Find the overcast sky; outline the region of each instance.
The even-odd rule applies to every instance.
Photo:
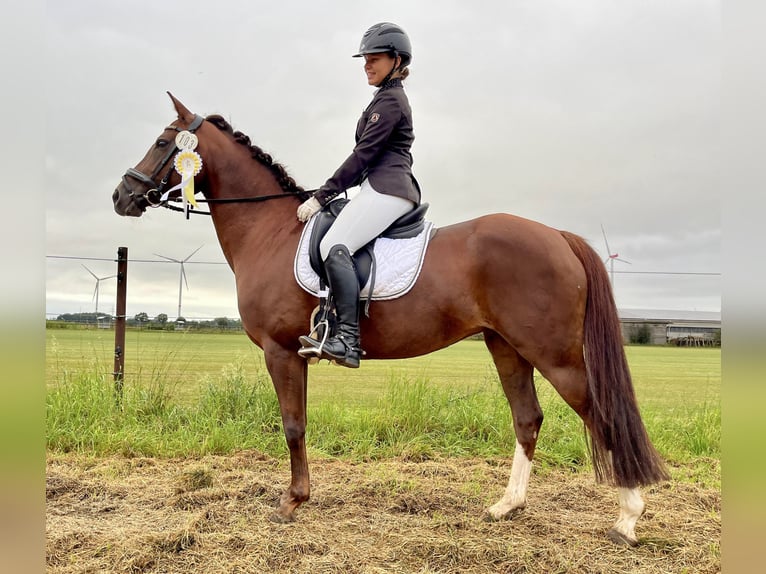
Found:
[[[101,278],[115,273],[118,246],[129,248],[128,314],[177,315],[179,267],[154,255],[183,259],[202,246],[186,266],[189,289],[184,288],[182,314],[188,318],[238,317],[233,277],[225,262],[209,218],[184,216],[165,210],[151,210],[138,219],[115,215],[110,197],[126,168],[134,166],[175,114],[165,91],[170,91],[197,114],[221,114],[281,163],[306,189],[319,187],[351,151],[356,120],[373,95],[355,53],[363,32],[373,23],[392,20],[402,26],[412,38],[414,58],[406,85],[415,120],[414,170],[430,208],[429,217],[438,227],[496,211],[512,213],[582,235],[606,258],[602,224],[613,252],[632,264],[615,263],[615,295],[621,308],[719,311],[721,288],[721,222],[719,196],[720,4],[711,0],[607,0],[397,1],[163,1],[72,0],[47,4],[45,85],[47,93],[46,196],[46,314],[94,311],[94,280],[83,264]],[[116,286],[114,278],[100,284],[99,311],[113,314]]]

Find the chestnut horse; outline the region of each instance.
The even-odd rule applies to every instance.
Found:
[[[405,295],[395,300],[371,302],[370,319],[361,319],[362,340],[368,359],[409,358],[437,350],[481,332],[495,365],[512,413],[516,442],[509,482],[501,499],[487,510],[489,519],[506,519],[525,506],[531,464],[543,418],[532,377],[536,368],[583,420],[597,480],[618,487],[619,516],[608,536],[617,543],[636,545],[635,524],[645,508],[638,488],[668,478],[664,465],[649,439],[641,418],[623,346],[618,316],[606,270],[597,253],[579,236],[509,214],[494,214],[438,229],[431,240],[417,284]],[[298,336],[306,334],[317,299],[297,285],[292,268],[303,225],[296,218],[296,207],[309,196],[273,159],[217,115],[204,118],[192,113],[170,94],[178,116],[161,134],[137,167],[129,169],[112,195],[117,214],[140,217],[149,205],[168,204],[161,191],[181,181],[173,169],[176,132],[193,131],[199,140],[196,150],[204,162],[194,184],[207,203],[224,254],[235,276],[239,311],[246,334],[262,351],[278,398],[291,465],[291,482],[281,497],[272,520],[293,521],[296,509],[310,497],[310,483],[305,441],[308,364],[298,353]]]

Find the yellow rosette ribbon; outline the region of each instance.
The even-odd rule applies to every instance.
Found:
[[[175,170],[181,175],[182,180],[179,186],[182,190],[182,194],[184,205],[188,201],[192,206],[197,207],[197,203],[195,199],[194,182],[194,176],[200,173],[202,166],[202,159],[200,155],[191,149],[183,149],[175,156],[174,163]]]

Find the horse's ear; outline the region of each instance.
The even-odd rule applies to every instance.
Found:
[[[195,115],[189,110],[177,99],[168,91],[167,93],[172,101],[175,108],[178,114],[179,119],[187,121],[192,121]]]

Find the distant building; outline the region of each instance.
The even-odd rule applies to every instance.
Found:
[[[721,322],[721,312],[685,311],[679,311],[644,309],[618,309],[623,338],[626,343],[637,342],[660,345],[671,344],[694,346],[714,346],[720,344]]]

